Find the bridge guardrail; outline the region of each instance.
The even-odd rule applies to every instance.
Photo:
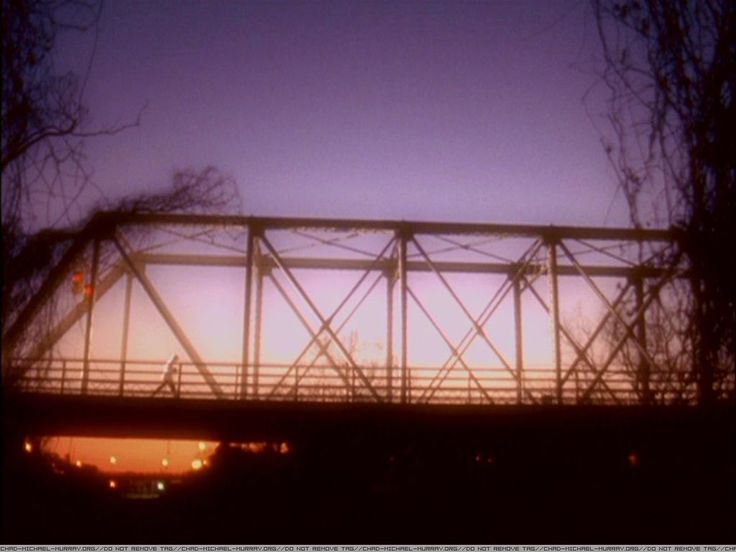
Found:
[[[175,372],[167,376],[162,360],[90,360],[85,371],[84,359],[56,359],[34,360],[16,359],[12,363],[22,375],[13,385],[20,392],[124,397],[153,397],[183,400],[194,399],[217,399],[259,401],[328,402],[377,402],[354,368],[349,366],[268,364],[250,367],[247,385],[243,386],[241,364],[224,362],[208,363],[207,367],[224,393],[218,398],[202,377],[195,364],[190,362],[177,363]],[[472,376],[460,369],[444,373],[439,366],[412,367],[407,402],[417,404],[547,404],[556,403],[555,391],[556,380],[553,368],[525,368],[521,389],[515,377],[502,367],[472,367]],[[605,389],[593,394],[587,402],[598,404],[639,404],[641,400],[634,376],[630,373],[612,368],[607,375]],[[385,366],[359,366],[381,402],[400,403],[398,370],[387,370]],[[563,404],[577,404],[595,374],[582,372],[571,376],[569,384],[563,390]],[[668,402],[682,401],[683,390],[662,391],[662,398]]]

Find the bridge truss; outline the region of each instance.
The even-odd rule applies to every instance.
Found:
[[[672,263],[672,236],[668,231],[601,228],[357,220],[334,220],[225,216],[104,213],[78,233],[4,336],[4,379],[21,390],[44,393],[220,399],[402,403],[521,404],[666,404],[695,402],[697,386],[688,343],[682,339],[683,305],[688,299],[681,266]],[[177,370],[162,380],[162,367],[172,350],[180,354]],[[733,376],[729,373],[714,383],[722,396],[733,394]]]

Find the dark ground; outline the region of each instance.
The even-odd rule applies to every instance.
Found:
[[[334,431],[311,432],[291,440],[289,455],[270,451],[257,455],[221,445],[209,468],[189,477],[154,500],[130,500],[107,488],[107,478],[92,471],[70,469],[53,471],[47,456],[23,452],[23,436],[6,423],[3,460],[1,540],[8,543],[426,543],[572,543],[719,543],[736,541],[736,428],[733,408],[710,413],[659,415],[657,424],[628,418],[626,423],[564,419],[519,425],[495,431],[433,431],[429,427],[397,436],[388,427],[357,431],[336,422]]]

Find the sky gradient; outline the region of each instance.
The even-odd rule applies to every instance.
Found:
[[[144,108],[140,127],[88,144],[96,182],[109,197],[166,184],[175,168],[213,166],[232,176],[240,187],[244,214],[263,215],[609,225],[627,225],[623,201],[613,201],[615,184],[597,132],[586,111],[582,98],[596,79],[583,70],[597,47],[588,4],[577,0],[542,2],[279,2],[123,1],[104,4],[93,67],[85,93],[96,125],[113,125],[130,121]],[[84,66],[92,35],[62,42],[62,63]]]
[[[587,2],[578,0],[458,2],[299,2],[151,1],[107,1],[101,17],[94,60],[85,92],[95,126],[108,127],[133,121],[142,110],[141,125],[114,136],[89,141],[88,152],[96,185],[109,198],[165,186],[176,168],[214,166],[234,178],[240,188],[243,214],[285,216],[595,225],[627,225],[624,202],[614,196],[614,177],[582,98],[596,79],[585,70],[597,44]],[[73,445],[80,460],[109,469],[109,455],[120,455],[119,470],[159,471],[166,441],[149,442],[134,460],[123,462],[122,443],[78,441]],[[94,34],[63,39],[58,63],[82,72],[93,49]],[[177,456],[177,468],[185,469],[198,448],[189,442]],[[152,332],[160,346],[165,332]]]

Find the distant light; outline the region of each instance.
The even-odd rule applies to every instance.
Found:
[[[117,487],[117,482],[114,480],[109,480],[109,488],[114,489],[118,488]]]
[[[267,444],[266,442],[251,442],[244,445],[245,450],[247,450],[253,453],[258,454],[262,453],[266,450]]]
[[[82,294],[84,291],[84,275],[82,271],[75,271],[72,276],[72,289],[75,294]]]
[[[112,455],[114,456],[110,456],[110,460],[109,460],[111,464],[115,465],[117,463],[117,459],[116,456]]]
[[[164,491],[165,489],[165,484],[164,482],[159,480],[156,485],[158,491]]]
[[[637,468],[639,464],[639,458],[637,453],[635,452],[630,452],[627,458],[630,467],[633,468]]]
[[[82,462],[81,460],[77,460],[75,463],[76,467],[81,468],[82,466]]]
[[[25,441],[24,444],[24,448],[25,452],[30,453],[33,451],[33,446],[31,442],[27,441]]]
[[[165,468],[169,466],[169,462],[168,458],[164,457],[161,462],[162,466]]]
[[[490,454],[477,453],[474,458],[475,462],[479,464],[485,463],[486,464],[491,465],[494,463],[494,459],[492,455]]]
[[[201,469],[203,466],[203,461],[200,459],[196,459],[191,462],[192,469],[196,471]]]
[[[280,448],[279,452],[282,454],[289,454],[291,450],[290,449],[289,444],[286,442],[282,442],[280,446]]]
[[[202,462],[203,466],[205,467],[209,465],[209,463],[207,459],[204,459]]]
[[[206,448],[206,443],[201,441],[198,444],[198,448],[200,451],[204,451]]]

